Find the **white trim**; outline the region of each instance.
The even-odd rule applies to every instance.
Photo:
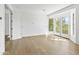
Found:
[[[33,36],[42,35],[47,35],[49,33],[45,34],[47,33],[40,33],[40,34],[28,35],[24,35],[23,37]]]
[[[40,33],[40,34],[28,35],[24,35],[21,37],[13,38],[13,40],[20,39],[24,37],[28,37],[35,36],[42,35],[46,35],[47,37],[48,33]]]
[[[23,37],[19,36],[21,37],[12,37],[12,40],[21,39]]]
[[[13,10],[13,9],[11,5],[9,4],[6,5],[11,9],[12,12]]]

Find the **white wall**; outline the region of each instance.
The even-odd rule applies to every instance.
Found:
[[[4,22],[5,16],[5,12],[4,5],[0,4],[0,17],[2,17],[2,20],[0,20],[0,54],[2,54],[5,50],[5,31],[4,27],[5,23]]]
[[[13,39],[17,39],[22,37],[31,36],[37,35],[46,34],[48,31],[48,19],[45,13],[41,11],[37,12],[28,12],[27,10],[25,11],[17,11],[12,15],[14,15],[13,19],[14,17],[13,22]]]
[[[13,17],[12,15],[13,20],[13,24],[12,22],[13,28],[12,32],[13,38],[12,36],[13,40],[15,39],[17,39],[21,38],[22,35],[20,34],[22,33],[21,28],[22,30],[21,25],[22,25],[21,22],[21,12],[20,14],[17,10],[17,12],[13,12]]]
[[[76,12],[77,10],[76,15],[76,20],[77,18],[76,23],[76,40],[78,45],[79,43],[79,4],[78,3],[77,8]]]
[[[47,17],[44,13],[39,11],[38,13],[25,12],[22,14],[24,14],[22,18],[21,17],[22,21],[22,25],[23,31],[22,29],[23,35],[24,36],[31,36],[35,35],[46,34],[47,31],[48,33],[48,21]]]

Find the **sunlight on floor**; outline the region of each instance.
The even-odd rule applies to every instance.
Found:
[[[50,40],[62,41],[68,41],[66,39],[62,38],[54,38],[56,39],[52,39]]]

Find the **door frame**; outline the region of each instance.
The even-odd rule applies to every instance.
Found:
[[[10,13],[9,18],[10,16],[9,23],[9,30],[10,40],[12,40],[12,35],[13,37],[12,33],[13,25],[12,27],[13,21],[12,16],[13,18],[13,13],[10,7],[6,4],[5,5],[5,13],[7,8],[7,11],[8,9]],[[5,14],[5,16],[6,16],[6,15]],[[6,18],[5,19],[6,21]]]

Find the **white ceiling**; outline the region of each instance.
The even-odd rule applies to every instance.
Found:
[[[71,4],[13,4],[10,6],[12,6],[14,11],[23,11],[36,12],[43,11],[47,14],[49,14],[63,8],[70,5]]]

